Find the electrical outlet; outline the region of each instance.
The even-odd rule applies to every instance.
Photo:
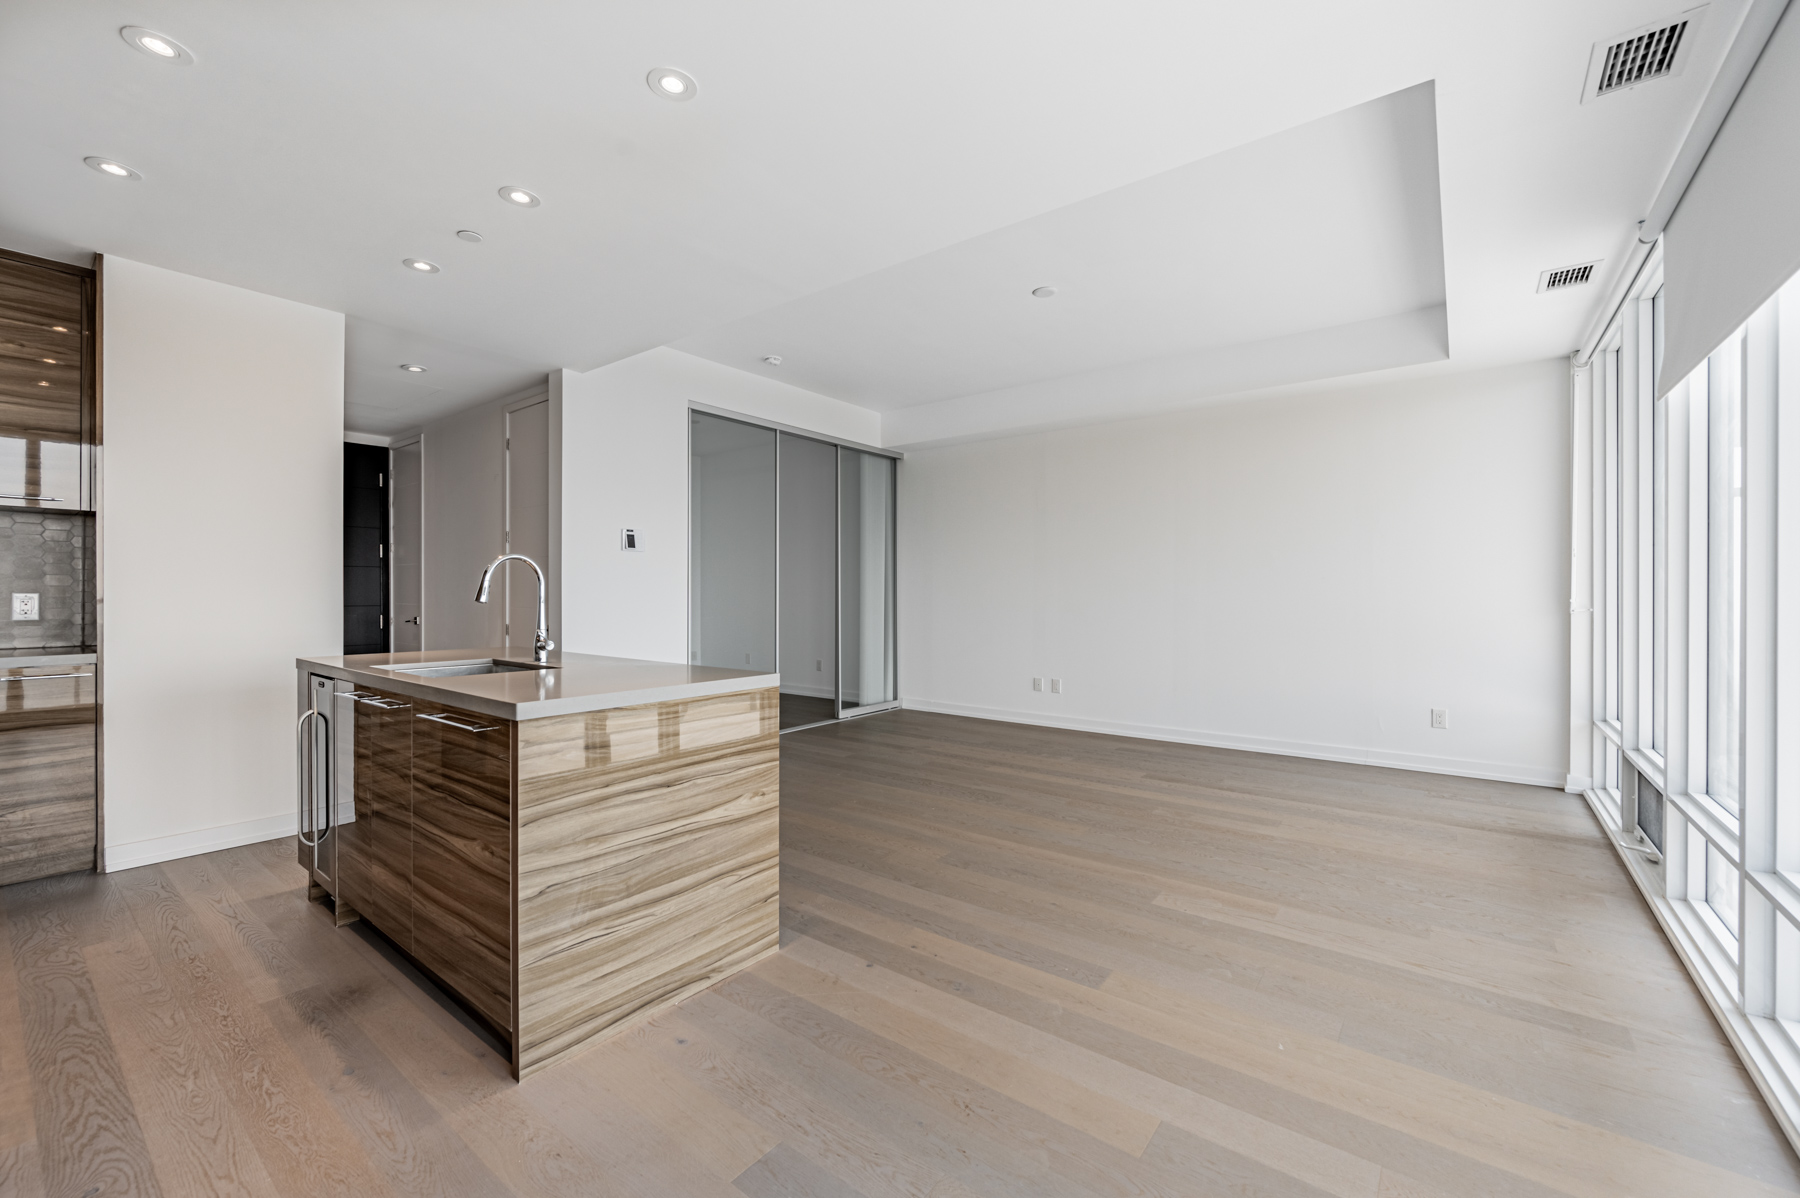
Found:
[[[1432,730],[1448,730],[1448,714],[1447,709],[1431,709],[1430,717]]]
[[[12,621],[39,621],[39,593],[12,593]]]
[[[1032,677],[1032,688],[1034,692],[1042,692],[1044,689],[1044,679],[1041,677]]]
[[[643,552],[642,536],[638,530],[630,528],[621,528],[620,545],[622,551],[635,552]]]
[[[1050,678],[1050,689],[1051,693],[1060,694],[1063,690],[1063,684],[1061,678]]]

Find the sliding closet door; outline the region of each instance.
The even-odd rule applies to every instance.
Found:
[[[691,467],[690,656],[695,664],[771,672],[776,671],[776,433],[768,429],[695,412],[690,414]]]
[[[781,681],[781,727],[788,728],[836,718],[837,687],[836,446],[785,433],[779,433],[779,650]]]
[[[888,457],[840,447],[838,481],[840,716],[897,701],[895,637],[895,461]]]

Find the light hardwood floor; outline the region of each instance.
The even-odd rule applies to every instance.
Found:
[[[644,1198],[898,1198],[1324,1195],[1353,1198],[1800,1194],[1796,1161],[1579,800],[1546,790],[901,712],[795,734],[782,741],[783,951],[649,1022],[519,1085],[470,1027],[433,1001],[379,941],[308,904],[287,841],[98,877],[74,876],[0,889],[0,1196],[99,1198],[114,1195],[640,1195]]]

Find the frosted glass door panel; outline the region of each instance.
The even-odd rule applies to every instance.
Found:
[[[772,672],[776,671],[776,433],[772,430],[695,412],[690,413],[691,474],[690,654],[694,664]]]
[[[837,691],[837,577],[836,554],[837,510],[837,451],[834,445],[781,432],[779,436],[779,645],[781,684],[781,727],[793,727],[835,718]]]
[[[897,697],[895,647],[895,461],[889,457],[839,447],[839,580],[840,712],[894,701]]]

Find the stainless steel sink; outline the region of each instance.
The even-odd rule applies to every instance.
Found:
[[[389,667],[393,672],[422,677],[448,677],[550,669],[559,667],[489,659],[480,661],[443,663],[408,667]]]

